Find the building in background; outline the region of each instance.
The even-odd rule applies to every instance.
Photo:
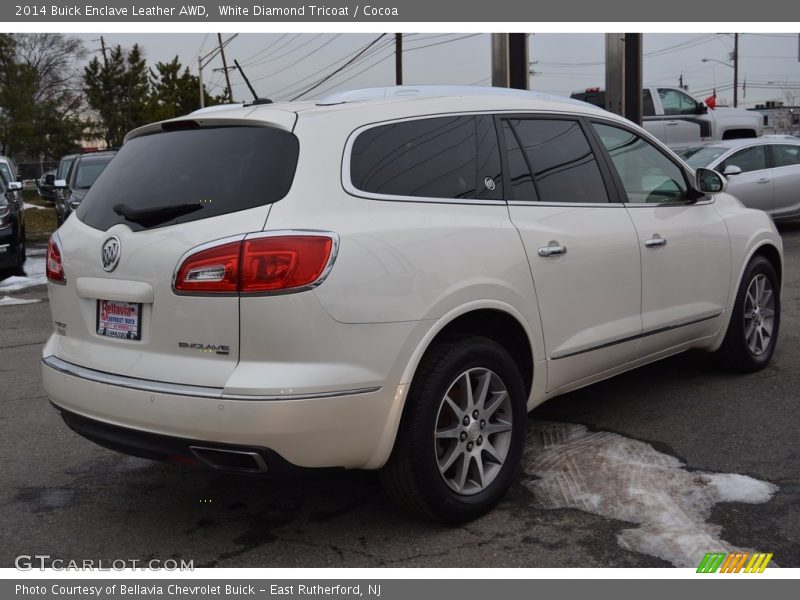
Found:
[[[764,134],[786,134],[795,135],[800,134],[800,106],[786,106],[783,101],[777,100],[770,100],[762,104],[758,104],[753,108],[748,110],[753,110],[762,114],[763,118]]]

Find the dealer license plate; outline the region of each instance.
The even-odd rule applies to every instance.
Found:
[[[97,312],[96,331],[98,335],[133,340],[141,340],[141,322],[142,304],[102,300],[97,300]]]

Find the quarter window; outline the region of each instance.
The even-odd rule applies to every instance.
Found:
[[[358,189],[367,192],[386,195],[455,199],[502,199],[502,177],[497,139],[492,119],[487,116],[450,116],[399,122],[370,128],[358,135],[352,146],[350,171],[352,184]]]
[[[800,145],[773,145],[772,148],[774,163],[776,167],[790,166],[800,164]]]
[[[627,130],[594,122],[593,126],[609,154],[621,180],[629,202],[636,203],[661,203],[687,200],[688,188],[683,170],[670,160],[648,141]]]
[[[724,174],[727,167],[732,166],[740,167],[742,173],[765,169],[767,168],[765,147],[764,144],[743,149],[735,153],[725,160],[719,165],[718,170]]]
[[[573,120],[549,119],[509,119],[504,121],[504,136],[509,159],[514,200],[539,200],[548,202],[607,203],[609,199],[599,167],[586,137],[579,123]]]

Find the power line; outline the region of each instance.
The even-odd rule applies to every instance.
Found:
[[[373,48],[368,52],[364,52],[357,61],[353,59],[350,63],[343,65],[335,72],[328,76],[329,79],[355,65],[363,62],[370,57],[378,55],[391,46],[394,46],[393,40],[389,39]],[[351,80],[381,63],[382,63],[394,55],[392,50],[376,61],[370,64],[344,80],[337,81],[337,83],[322,90],[321,93],[324,93]],[[455,42],[472,37],[475,37],[482,34],[467,34],[456,38],[409,48],[404,51],[418,50],[448,43]],[[430,37],[440,37],[449,36],[453,34],[445,34]],[[422,39],[415,39],[414,42],[424,41]],[[277,93],[284,91],[280,90]]]
[[[374,67],[384,62],[393,56],[393,49],[394,43],[392,39],[388,39],[384,42],[376,46],[348,67],[342,70],[341,75],[351,69],[366,63],[372,58],[379,57],[377,61],[373,62],[345,79],[337,81],[319,91],[317,95],[323,95],[334,89],[355,78]]]
[[[280,55],[270,57],[258,62],[244,64],[244,66],[251,67],[259,66],[271,62],[275,61],[290,55],[322,36],[324,34],[317,34],[295,47]],[[287,45],[291,42],[287,42]]]
[[[478,33],[476,34],[470,34],[459,37],[452,39],[428,44],[421,46],[417,46],[409,48],[408,47],[406,51],[418,50],[431,47],[454,42],[478,36],[483,34]]]
[[[336,66],[352,57],[362,49],[358,48],[349,52],[331,63],[292,83],[270,94],[269,97],[276,97],[286,92],[286,96],[291,96],[301,90],[305,86],[300,84],[331,68]],[[383,43],[379,44],[368,52],[364,53],[360,60],[365,59],[374,53],[391,44],[390,40]]]
[[[244,60],[245,64],[248,61],[252,60],[258,56],[261,55],[278,43],[287,36],[290,34],[282,34],[270,44],[258,51],[254,54]]]
[[[294,60],[292,64],[293,67],[314,54],[337,39],[342,34],[336,34],[320,45],[301,57]],[[285,67],[282,67],[256,77],[251,81],[255,82],[260,81],[268,77],[272,76],[285,70]]]
[[[386,36],[386,33],[382,33],[376,38],[362,49],[356,56],[351,59],[341,67],[340,67],[330,74],[303,92],[291,99],[296,100],[312,91],[344,69],[361,56],[365,52]]]

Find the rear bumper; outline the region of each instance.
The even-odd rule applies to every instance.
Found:
[[[181,463],[192,465],[205,465],[230,471],[255,474],[288,474],[299,469],[285,460],[276,452],[267,448],[226,444],[214,444],[213,448],[208,448],[208,441],[174,437],[121,427],[85,417],[55,406],[65,423],[78,434],[99,445],[118,452],[147,459]],[[213,453],[207,452],[226,453],[242,459],[227,464],[223,461],[214,461]]]
[[[134,455],[152,458],[165,458],[172,455],[193,457],[190,446],[226,447],[252,449],[269,463],[310,468],[376,468],[375,455],[381,454],[386,442],[383,438],[398,391],[373,388],[334,392],[324,395],[286,398],[226,396],[213,388],[186,388],[116,376],[75,366],[53,357],[45,357],[42,366],[42,377],[45,390],[70,426],[82,435],[104,446]]]

